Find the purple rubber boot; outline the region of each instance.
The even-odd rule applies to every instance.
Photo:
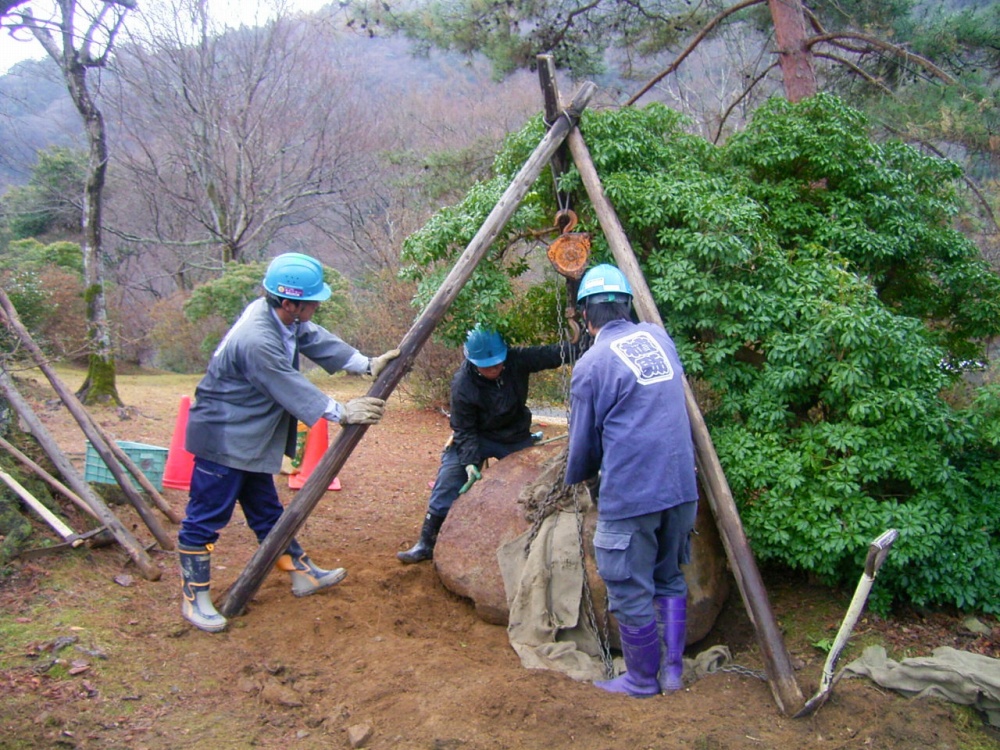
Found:
[[[606,691],[616,693],[624,693],[634,697],[650,697],[660,694],[660,687],[656,677],[660,662],[660,639],[655,619],[644,626],[632,627],[620,623],[619,627],[622,650],[627,672],[611,680],[594,682],[596,686]]]
[[[657,624],[663,644],[659,666],[659,687],[664,694],[683,688],[683,656],[686,632],[686,597],[656,597],[654,601]]]

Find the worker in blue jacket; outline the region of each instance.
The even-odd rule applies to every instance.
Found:
[[[580,345],[565,344],[508,348],[499,332],[478,326],[468,332],[464,348],[465,360],[453,377],[451,384],[450,417],[452,436],[444,450],[418,541],[408,550],[396,554],[402,563],[410,564],[432,559],[439,531],[455,500],[481,478],[482,463],[489,458],[501,459],[534,443],[531,431],[532,414],[527,404],[530,374],[569,363],[580,352]]]
[[[376,375],[400,352],[396,349],[374,358],[366,356],[311,320],[320,303],[332,296],[320,263],[308,255],[288,252],[273,259],[263,279],[264,296],[250,303],[219,344],[197,389],[186,430],[186,449],[195,456],[188,503],[179,534],[183,617],[200,629],[214,633],[224,629],[228,621],[216,610],[209,596],[211,552],[222,528],[229,522],[237,501],[258,541],[263,541],[283,512],[272,476],[280,472],[283,455],[295,456],[298,421],[311,426],[322,418],[342,424],[376,424],[383,416],[384,400],[365,396],[342,404],[325,394],[299,371],[300,354],[328,371]],[[293,595],[306,596],[335,585],[347,574],[343,568],[324,570],[313,563],[293,537],[286,552],[278,558],[277,567],[290,574]]]
[[[685,402],[682,367],[672,340],[662,328],[630,320],[631,287],[619,269],[604,263],[589,270],[579,283],[578,304],[594,342],[577,364],[572,375],[569,441],[565,483],[574,484],[599,476],[598,519],[594,540],[596,563],[607,588],[609,608],[618,623],[626,672],[617,678],[594,683],[607,691],[645,697],[682,688],[687,586],[681,568],[690,558],[690,536],[695,522],[697,494],[694,450]]]

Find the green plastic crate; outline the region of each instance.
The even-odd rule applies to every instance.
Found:
[[[143,473],[154,487],[158,490],[163,490],[163,477],[168,449],[156,446],[127,441],[115,441],[121,449]],[[94,483],[117,484],[115,477],[89,441],[87,441],[85,463],[85,481]],[[142,488],[137,485],[138,490]]]

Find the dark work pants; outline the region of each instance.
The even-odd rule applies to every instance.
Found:
[[[428,510],[431,514],[442,517],[446,516],[459,495],[459,491],[468,479],[464,464],[460,463],[457,451],[453,445],[449,445],[442,453],[441,462],[429,502]],[[501,459],[513,453],[533,445],[534,441],[530,437],[523,441],[509,444],[501,443],[481,438],[479,442],[481,454],[476,461],[476,465],[481,465],[482,461],[488,458]]]
[[[685,597],[688,591],[681,566],[690,562],[690,537],[696,518],[697,502],[687,502],[662,511],[620,520],[598,520],[594,538],[595,555],[599,573],[606,584],[609,609],[620,622],[632,627],[642,626],[655,619],[653,597]]]

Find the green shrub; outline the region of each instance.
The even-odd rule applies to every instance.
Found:
[[[897,601],[1000,612],[1000,449],[996,387],[972,386],[962,404],[944,399],[961,377],[965,363],[983,358],[982,340],[1000,332],[1000,279],[985,263],[975,245],[951,226],[960,212],[955,165],[898,143],[876,143],[869,138],[865,118],[832,96],[820,95],[794,105],[779,99],[758,110],[748,128],[720,148],[686,132],[683,118],[661,105],[584,114],[582,129],[604,187],[628,235],[667,327],[697,388],[711,433],[756,556],[814,574],[831,584],[854,586],[870,541],[890,526],[901,531],[872,600],[883,611]],[[457,300],[444,332],[455,341],[471,322],[497,318],[507,333],[521,335],[515,321],[533,309],[517,286],[531,267],[532,251],[520,238],[548,223],[556,209],[549,175],[542,175]],[[444,209],[405,243],[406,272],[425,298],[432,293],[544,133],[538,119],[510,138],[495,162],[496,178],[475,187],[459,205]],[[611,259],[575,170],[560,185],[575,194],[582,230],[595,232],[593,263]],[[547,316],[546,305],[535,301],[534,316]]]
[[[196,287],[183,306],[184,314],[191,323],[216,323],[209,326],[211,331],[201,342],[201,349],[206,358],[215,349],[224,333],[237,319],[247,305],[262,294],[262,282],[269,263],[255,262],[245,264],[231,263],[226,265],[221,277]],[[325,281],[330,285],[333,292],[332,296],[321,304],[312,319],[317,324],[335,331],[338,323],[351,315],[351,302],[346,292],[348,284],[345,278],[335,270],[327,267],[323,270]]]

